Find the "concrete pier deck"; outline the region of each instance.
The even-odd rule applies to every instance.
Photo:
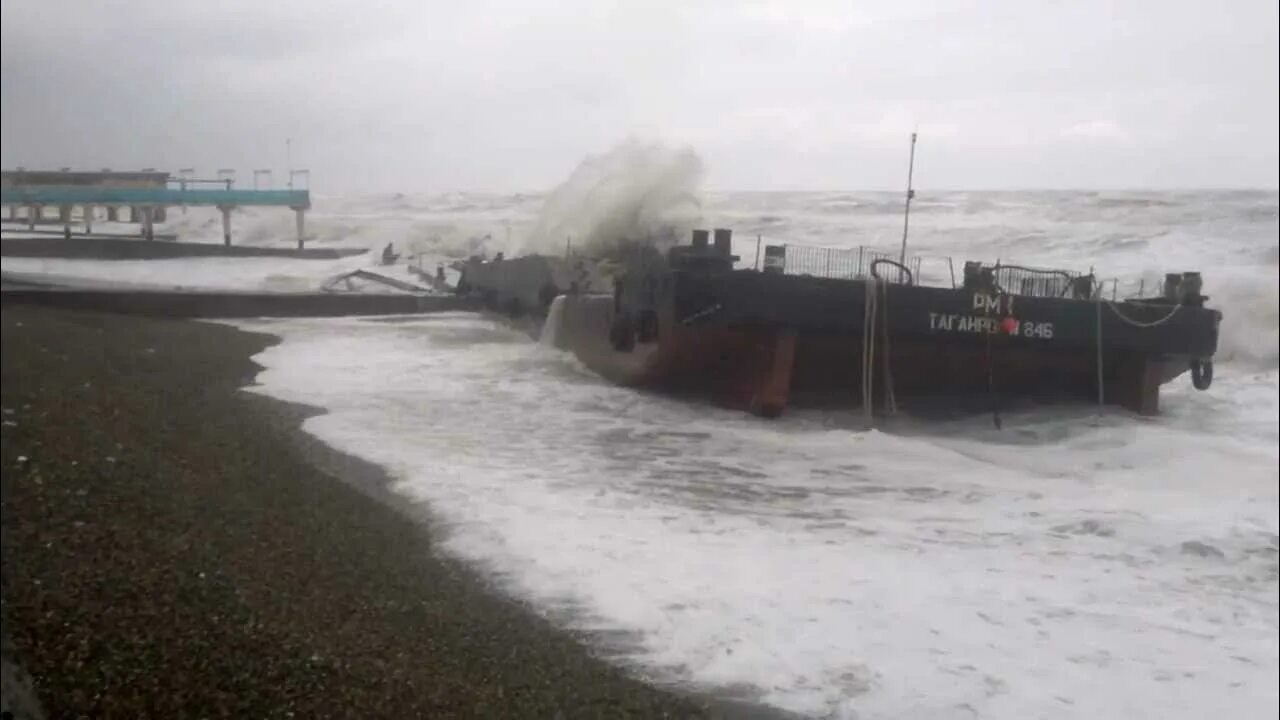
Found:
[[[0,294],[3,305],[18,304],[170,318],[326,317],[387,315],[479,310],[478,303],[470,299],[452,296],[435,296],[404,294],[368,294],[177,291],[58,287],[6,282]]]
[[[150,188],[51,186],[47,187],[11,187],[0,190],[0,205],[37,206],[91,205],[96,206],[183,206],[275,206],[304,209],[311,207],[309,190],[262,190],[232,189]]]
[[[73,237],[69,239],[61,237],[8,237],[0,239],[0,255],[9,257],[123,260],[192,257],[283,257],[305,259],[334,259],[363,254],[367,249],[354,247],[296,248],[219,245],[210,243],[150,242],[144,240],[100,237]]]

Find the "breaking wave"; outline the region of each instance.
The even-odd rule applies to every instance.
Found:
[[[672,242],[694,226],[701,216],[702,206],[700,188],[704,173],[703,163],[692,149],[631,139],[602,155],[586,157],[567,179],[548,195],[537,218],[516,250],[522,252],[561,253],[569,243],[577,251],[589,254],[605,254],[622,241],[645,241],[660,245]]]
[[[1222,310],[1224,316],[1220,327],[1218,352],[1215,358],[1220,362],[1236,361],[1254,368],[1275,369],[1280,366],[1280,287],[1274,272],[1269,278],[1240,276],[1230,278],[1222,277],[1207,304]]]

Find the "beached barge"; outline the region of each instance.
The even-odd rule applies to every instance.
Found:
[[[729,230],[715,230],[713,243],[707,231],[694,231],[691,245],[677,245],[664,254],[646,245],[629,248],[610,263],[570,257],[473,258],[463,265],[458,291],[511,316],[547,316],[555,345],[574,352],[585,365],[612,381],[634,386],[711,392],[719,401],[766,416],[778,416],[792,401],[890,408],[911,398],[1069,396],[1126,407],[1147,416],[1158,411],[1160,386],[1189,371],[1197,389],[1210,386],[1221,313],[1205,307],[1199,273],[1169,274],[1159,295],[1121,300],[1103,297],[1102,286],[1092,274],[968,262],[949,287],[922,284],[917,260],[886,256],[866,249],[838,250],[779,245],[766,247],[761,268],[736,269]]]

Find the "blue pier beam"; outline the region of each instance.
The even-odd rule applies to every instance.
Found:
[[[274,206],[306,209],[310,207],[309,190],[184,189],[158,188],[124,188],[104,187],[47,186],[43,187],[13,187],[0,189],[0,205],[58,205],[175,206],[180,204],[211,206]]]
[[[87,209],[97,206],[112,208],[122,207],[141,208],[145,235],[151,240],[152,219],[156,216],[156,208],[185,205],[217,207],[222,214],[225,244],[231,245],[230,213],[233,208],[244,206],[265,206],[286,207],[295,211],[299,249],[304,245],[304,213],[311,207],[309,190],[258,190],[222,189],[147,188],[80,186],[47,186],[27,187],[17,186],[0,188],[0,205],[36,208],[47,206],[69,207],[77,204]]]

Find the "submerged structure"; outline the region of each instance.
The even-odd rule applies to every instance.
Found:
[[[865,249],[829,249],[787,245],[765,246],[762,266],[737,269],[729,230],[694,230],[690,245],[678,245],[663,253],[648,245],[632,246],[610,261],[539,255],[488,260],[473,258],[462,265],[458,291],[510,316],[547,317],[551,343],[575,353],[585,365],[611,381],[637,387],[708,392],[720,402],[772,418],[794,402],[890,408],[915,398],[978,396],[1066,396],[1119,405],[1145,415],[1158,413],[1160,387],[1187,372],[1198,390],[1210,387],[1221,313],[1206,307],[1199,272],[1168,274],[1159,295],[1118,300],[1103,297],[1102,286],[1092,274],[966,261],[958,279],[952,269],[950,286],[922,283],[919,260]]]

